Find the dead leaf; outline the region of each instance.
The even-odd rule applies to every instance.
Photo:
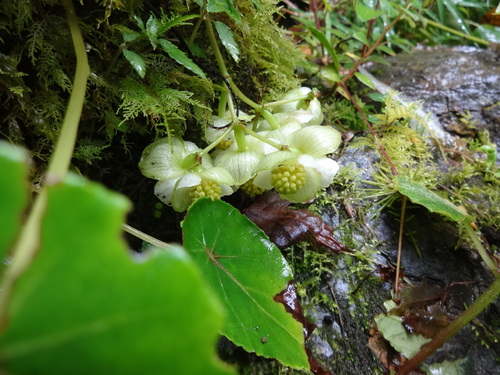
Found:
[[[393,372],[399,368],[407,360],[402,354],[397,352],[383,336],[380,331],[379,332],[375,324],[370,328],[370,337],[368,341],[367,345],[371,350],[376,357],[380,360],[383,366],[387,373]],[[409,373],[409,375],[424,375],[426,374],[422,371],[418,369]]]
[[[281,303],[285,306],[286,311],[292,315],[294,319],[301,323],[303,326],[303,330],[305,341],[309,338],[316,326],[307,319],[303,313],[299,300],[297,296],[294,282],[290,281],[287,285],[287,288],[273,298],[275,301]],[[307,347],[306,350],[311,371],[317,375],[332,375],[332,373],[322,368],[309,349]]]
[[[294,210],[289,208],[290,202],[280,199],[278,194],[274,192],[266,192],[254,201],[252,205],[243,211],[245,215],[264,231],[275,244],[278,248],[283,249],[297,242],[304,241],[311,236],[316,245],[326,247],[335,252],[352,252],[345,245],[337,241],[333,236],[333,229],[329,226],[319,217],[314,215],[307,210]]]
[[[274,301],[281,303],[285,306],[286,311],[292,315],[294,319],[302,324],[304,328],[304,336],[305,340],[307,340],[316,326],[316,325],[307,320],[307,319],[304,315],[298,298],[296,292],[295,284],[294,284],[293,280],[287,283],[287,288],[278,294],[274,297]]]

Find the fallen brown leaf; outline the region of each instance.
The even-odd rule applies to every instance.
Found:
[[[333,236],[333,229],[329,226],[319,217],[314,215],[305,209],[295,210],[289,208],[290,202],[280,199],[278,194],[274,192],[266,192],[255,200],[253,204],[243,211],[245,215],[264,231],[275,244],[281,249],[285,248],[297,242],[307,240],[310,236],[318,246],[324,246],[334,252],[352,252],[345,245],[337,241]]]

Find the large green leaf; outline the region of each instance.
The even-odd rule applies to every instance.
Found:
[[[0,213],[0,221],[1,225],[0,232],[0,262],[2,262],[5,256],[7,251],[13,240],[15,235],[19,230],[21,218],[22,210],[27,201],[26,181],[27,171],[26,161],[27,157],[26,153],[22,150],[4,142],[0,142],[0,200],[1,204]]]
[[[48,205],[42,228],[40,251],[33,263],[17,282],[9,307],[9,324],[0,339],[0,373],[16,374],[228,374],[227,370],[216,359],[214,353],[216,338],[222,324],[222,309],[204,283],[198,270],[182,248],[150,251],[149,256],[134,261],[128,253],[120,234],[121,224],[129,204],[125,198],[75,176],[69,176],[65,182],[48,188]]]
[[[303,327],[286,312],[284,306],[274,301],[274,296],[284,290],[292,277],[290,268],[278,249],[258,227],[229,204],[204,198],[197,201],[190,209],[182,224],[185,248],[192,256],[201,269],[206,279],[225,306],[228,316],[222,333],[232,341],[246,350],[263,356],[277,359],[285,365],[297,368],[309,368],[308,362],[304,347]]]

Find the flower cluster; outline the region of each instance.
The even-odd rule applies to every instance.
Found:
[[[145,176],[156,180],[155,193],[158,198],[178,211],[185,211],[193,201],[200,197],[210,197],[214,199],[231,194],[239,188],[251,197],[273,188],[283,198],[293,202],[303,202],[313,199],[321,188],[329,186],[339,168],[338,164],[326,155],[336,150],[340,143],[340,133],[329,126],[322,126],[323,117],[320,104],[311,89],[302,87],[288,93],[279,101],[265,105],[265,110],[261,116],[251,116],[241,112],[236,119],[235,114],[228,111],[221,116],[213,116],[213,126],[206,130],[206,139],[211,145],[203,151],[193,143],[174,138],[164,138],[150,145],[144,150],[139,166]],[[207,152],[216,146],[216,150],[212,154]]]

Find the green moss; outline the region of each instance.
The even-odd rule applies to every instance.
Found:
[[[300,52],[284,34],[283,30],[275,23],[274,18],[278,11],[277,0],[260,2],[258,8],[253,0],[237,0],[236,6],[245,17],[240,25],[236,24],[233,26],[240,31],[235,37],[241,51],[241,66],[250,65],[251,69],[249,78],[243,69],[238,69],[238,74],[242,77],[234,76],[235,82],[241,82],[241,87],[245,85],[244,80],[251,80],[259,97],[267,101],[277,100],[287,91],[298,86],[299,82],[296,78],[294,71],[299,62],[303,61],[304,57]],[[250,91],[250,96],[255,96]]]

